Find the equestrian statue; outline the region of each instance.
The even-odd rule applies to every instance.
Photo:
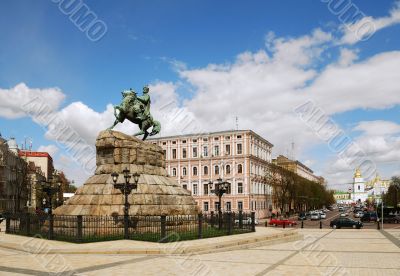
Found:
[[[130,90],[121,92],[123,99],[121,104],[114,106],[114,111],[115,121],[113,125],[107,129],[111,130],[119,123],[123,123],[126,118],[128,120],[137,125],[141,131],[133,135],[136,136],[143,135],[143,141],[150,135],[151,136],[155,135],[159,133],[161,129],[161,125],[158,121],[154,120],[150,112],[150,106],[151,102],[149,94],[149,87],[146,85],[143,89],[143,96],[137,96],[136,92],[131,88]],[[152,127],[151,132],[147,131]]]

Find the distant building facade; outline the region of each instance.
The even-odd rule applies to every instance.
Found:
[[[261,136],[250,130],[237,130],[233,131],[226,131],[175,136],[149,139],[149,141],[162,147],[166,158],[166,168],[170,176],[175,178],[181,186],[191,191],[198,205],[203,212],[218,211],[218,198],[209,191],[208,181],[216,182],[219,177],[231,183],[230,191],[223,196],[221,208],[225,211],[255,211],[257,217],[262,218],[270,215],[272,208],[271,188],[265,180],[265,172],[271,161],[271,153],[273,145]]]
[[[341,191],[335,191],[333,196],[336,202],[336,203],[341,204],[348,204],[352,203],[351,194],[349,192]]]
[[[45,152],[40,152],[24,150],[20,150],[19,152],[19,156],[23,158],[28,162],[34,162],[36,166],[40,167],[46,178],[47,179],[51,178],[53,174],[54,170],[53,160],[49,153]]]
[[[14,137],[7,141],[4,138],[0,137],[0,212],[9,211],[13,211],[15,212],[21,210],[26,206],[28,197],[27,184],[27,165],[26,161],[18,156],[18,148]]]
[[[297,160],[292,160],[280,154],[277,158],[272,160],[272,163],[293,172],[302,177],[311,181],[318,182],[316,183],[324,184],[325,182],[324,178],[320,176],[315,175],[313,171],[308,167],[299,161]]]

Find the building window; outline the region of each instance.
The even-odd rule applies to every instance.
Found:
[[[204,166],[204,170],[203,168],[204,172],[204,175],[208,175],[208,166]]]
[[[230,155],[230,145],[225,145],[225,155]]]
[[[177,150],[176,149],[172,149],[172,158],[175,159],[177,158]]]
[[[198,188],[197,184],[193,184],[193,195],[197,195],[198,193]]]
[[[358,185],[358,190],[360,190],[360,185]]]
[[[186,158],[187,156],[187,150],[186,149],[182,149],[182,158]]]
[[[203,141],[207,142],[208,140],[208,138],[203,138]]]
[[[237,154],[242,154],[242,144],[237,144]]]
[[[197,147],[193,147],[193,158],[196,158],[197,156]]]
[[[214,137],[214,140],[217,141],[220,139],[218,137]]]
[[[187,140],[182,140],[182,144],[183,142],[185,145],[186,141]]]
[[[197,139],[193,139],[193,143],[197,143]]]
[[[203,205],[203,209],[205,212],[209,211],[209,202],[204,202]]]
[[[214,169],[214,173],[215,175],[219,175],[219,166],[217,165],[215,165]]]
[[[217,146],[214,146],[214,156],[219,156],[219,146],[215,145]]]
[[[215,205],[215,211],[218,211],[219,209],[219,202],[215,202],[214,207]]]
[[[240,181],[237,185],[238,192],[237,190],[238,194],[242,194],[243,192],[243,183],[241,182]]]
[[[163,142],[163,145],[166,145],[166,142]]]
[[[206,146],[204,146],[203,151],[203,156],[206,157],[208,156],[208,147]]]
[[[172,171],[172,175],[175,176],[177,175],[177,171],[176,168],[173,168]]]
[[[243,137],[241,135],[237,135],[237,139],[241,139]]]
[[[238,174],[242,174],[243,172],[243,168],[242,164],[238,164],[238,169],[237,170]]]
[[[231,173],[231,169],[230,165],[226,165],[226,174],[230,174]]]
[[[226,194],[231,194],[231,184],[229,184],[227,189]]]
[[[239,211],[243,211],[243,203],[244,202],[240,201],[238,203],[238,209]]]
[[[193,175],[196,176],[197,176],[198,172],[197,167],[193,167]]]
[[[226,211],[229,212],[231,211],[231,202],[227,201],[229,202],[226,202],[225,206],[226,204]]]
[[[208,195],[209,191],[208,192],[209,185],[208,184],[204,184],[203,187],[204,191],[204,195]]]
[[[182,188],[183,187],[184,190],[185,188],[187,191],[187,184],[183,184]]]
[[[176,141],[173,141],[172,144],[176,144]]]
[[[230,140],[230,136],[225,136],[225,138],[226,140]]]
[[[183,176],[186,176],[187,175],[187,171],[186,167],[183,167],[183,173],[182,171]]]

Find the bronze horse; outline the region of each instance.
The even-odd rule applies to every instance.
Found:
[[[149,135],[151,136],[155,135],[159,133],[161,129],[161,125],[159,121],[154,120],[152,116],[149,111],[145,109],[149,110],[149,106],[145,106],[143,102],[147,101],[147,104],[150,105],[150,99],[148,95],[147,96],[148,89],[146,86],[147,90],[146,94],[140,98],[139,98],[133,90],[127,91],[122,92],[123,99],[121,104],[114,106],[114,112],[115,120],[113,125],[107,129],[111,130],[119,123],[123,123],[125,119],[126,119],[133,123],[138,125],[140,132],[133,135],[135,136],[144,135],[142,140],[145,140]],[[151,133],[147,130],[152,127]]]

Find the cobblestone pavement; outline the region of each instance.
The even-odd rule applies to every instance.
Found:
[[[216,253],[183,255],[135,255],[67,254],[62,255],[52,254],[42,254],[38,255],[6,249],[0,249],[0,275],[144,275],[269,275],[400,275],[400,230],[392,229],[384,232],[366,229],[361,230],[345,229],[332,230],[328,229],[298,229],[305,237],[298,241]]]

